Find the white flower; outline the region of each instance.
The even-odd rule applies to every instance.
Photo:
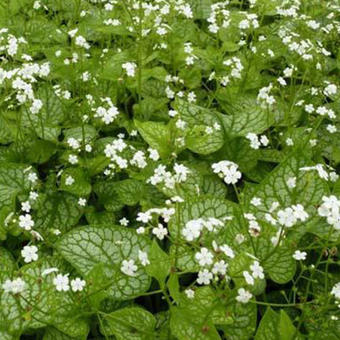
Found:
[[[75,44],[78,46],[85,48],[85,49],[89,49],[90,47],[89,43],[88,43],[84,37],[79,35],[75,39]]]
[[[34,9],[38,10],[41,6],[41,5],[40,1],[36,0],[38,1],[35,1],[33,5],[33,9]]]
[[[87,283],[83,280],[79,278],[77,278],[72,280],[71,281],[71,288],[73,292],[82,291],[86,284]]]
[[[236,184],[237,182],[241,177],[241,172],[238,171],[238,165],[233,162],[225,160],[226,161],[221,161],[217,163],[212,164],[212,166],[213,172],[218,174],[222,177],[224,177],[224,179],[225,183],[230,184]]]
[[[147,223],[152,219],[151,213],[148,211],[144,212],[139,212],[137,217],[136,220],[140,222]]]
[[[121,270],[123,273],[129,276],[135,276],[138,268],[135,264],[135,261],[131,259],[132,260],[124,260],[122,261]]]
[[[150,264],[150,261],[149,261],[147,253],[140,250],[138,252],[138,256],[139,260],[143,266],[147,266],[146,265]]]
[[[73,177],[69,175],[69,176],[66,177],[65,181],[65,185],[69,186],[72,185],[75,181]]]
[[[255,197],[253,197],[250,202],[251,204],[257,207],[258,206],[262,204],[262,202],[261,198]]]
[[[328,132],[332,133],[332,134],[338,131],[337,130],[337,129],[335,125],[328,124],[326,128]]]
[[[261,144],[259,140],[257,135],[254,133],[248,133],[246,136],[246,137],[250,142],[250,147],[254,149],[259,149],[259,148]]]
[[[221,261],[214,263],[214,265],[212,269],[212,273],[216,275],[217,274],[226,275],[226,273],[228,265],[224,260],[221,260]]]
[[[186,126],[186,122],[180,119],[179,118],[176,122],[176,127],[181,130],[184,130]]]
[[[143,151],[137,151],[134,155],[132,159],[130,161],[131,165],[134,165],[138,167],[139,168],[145,168],[147,164],[145,159],[145,155]]]
[[[138,227],[136,231],[137,233],[138,234],[144,234],[145,232],[145,228],[143,227],[139,227],[139,229]]]
[[[303,222],[307,220],[309,216],[307,212],[305,211],[303,206],[301,204],[297,204],[292,206],[294,217],[299,220]]]
[[[79,149],[80,148],[80,144],[79,141],[72,137],[68,138],[67,142],[70,147],[75,150]]]
[[[137,66],[136,63],[132,62],[129,62],[122,64],[122,68],[126,71],[127,75],[127,76],[131,77],[135,76],[135,71]]]
[[[32,173],[32,172],[28,174],[28,180],[33,183],[34,183],[36,182],[38,178],[36,173]]]
[[[48,268],[43,271],[41,275],[43,276],[41,277],[43,277],[49,274],[54,272],[58,272],[58,268],[52,267],[50,268]]]
[[[26,246],[21,250],[21,254],[24,259],[25,264],[26,263],[29,263],[38,259],[38,253],[37,255],[38,249],[36,246]]]
[[[187,222],[185,226],[182,230],[182,234],[187,241],[192,241],[200,236],[200,234],[203,228],[203,224],[201,219],[196,219],[198,220],[191,220]]]
[[[286,227],[292,227],[297,221],[297,219],[292,208],[289,207],[283,210],[279,210],[277,214],[278,218],[278,222],[282,225]]]
[[[199,265],[203,267],[203,266],[210,265],[213,263],[213,254],[206,248],[202,248],[200,251],[195,254],[195,259],[198,261]]]
[[[70,154],[72,155],[69,155],[68,159],[71,164],[73,164],[73,165],[78,163],[78,156],[76,155]]]
[[[239,289],[238,290],[238,294],[236,298],[237,301],[242,303],[246,303],[252,298],[252,294],[244,289],[245,288],[241,288]]]
[[[293,258],[296,260],[305,260],[307,255],[307,253],[305,252],[301,252],[300,250],[296,250],[293,255]]]
[[[157,236],[156,237],[160,240],[163,240],[166,235],[168,234],[168,230],[165,228],[164,228],[162,224],[158,224],[158,227],[153,228],[152,231],[153,234]]]
[[[243,271],[243,275],[247,284],[252,285],[254,285],[254,279],[248,271]]]
[[[258,261],[254,261],[254,262],[250,267],[250,268],[252,271],[252,275],[255,279],[257,278],[264,279],[263,267],[261,266],[260,265]]]
[[[29,195],[29,199],[34,201],[38,198],[39,194],[37,192],[33,191],[31,191]]]
[[[234,251],[226,244],[223,245],[218,248],[227,256],[231,258],[234,258],[235,256]]]
[[[25,282],[20,278],[18,278],[12,281],[8,279],[2,284],[2,288],[3,288],[5,292],[10,293],[17,294],[23,292],[23,291],[25,287]]]
[[[29,213],[31,209],[31,206],[29,201],[24,201],[26,202],[22,202],[21,205],[21,210],[25,212]]]
[[[27,214],[23,215],[20,215],[19,218],[19,227],[20,227],[26,230],[31,230],[34,225],[34,221],[32,219],[31,215]]]
[[[289,188],[295,188],[296,186],[296,177],[291,177],[287,179],[286,183]]]
[[[213,274],[206,269],[202,270],[204,271],[199,271],[197,281],[198,284],[210,285],[209,284],[213,277]]]
[[[57,291],[67,291],[70,289],[69,282],[68,274],[66,275],[59,274],[53,279],[53,283],[55,286]]]
[[[159,158],[160,157],[158,151],[154,149],[150,148],[148,150],[149,154],[149,158],[155,161],[157,161]]]
[[[293,138],[287,138],[286,140],[286,144],[289,146],[293,146],[294,144],[293,140],[291,139]]]
[[[85,206],[87,202],[85,198],[79,198],[78,201],[78,205],[84,207]]]
[[[318,209],[318,214],[322,217],[326,217],[328,223],[333,226],[336,230],[340,230],[340,200],[339,200],[333,195],[329,196],[323,196],[322,199],[323,202]]]
[[[175,175],[176,173],[175,178],[176,182],[182,182],[186,181],[187,177],[187,176],[190,172],[188,168],[181,164],[179,164],[175,163],[174,167]]]
[[[195,294],[194,290],[190,289],[187,289],[184,291],[186,295],[189,299],[193,299],[195,295]]]
[[[335,95],[337,92],[337,86],[333,84],[329,84],[324,90],[324,94],[327,96]]]
[[[331,293],[336,299],[340,299],[340,282],[336,283],[333,287],[331,291]]]
[[[128,226],[129,222],[129,220],[124,217],[123,218],[119,220],[119,223],[123,226]]]

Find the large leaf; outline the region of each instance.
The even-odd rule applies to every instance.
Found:
[[[54,259],[46,257],[42,260],[25,266],[20,269],[20,275],[25,283],[25,288],[20,295],[14,296],[10,293],[2,293],[0,300],[0,324],[5,326],[5,330],[10,334],[17,335],[29,328],[40,328],[48,324],[52,325],[62,332],[72,337],[77,337],[88,332],[87,324],[79,317],[80,311],[80,307],[79,302],[75,303],[71,296],[68,294],[57,292],[53,283],[54,274],[42,276],[42,272],[48,268],[55,267],[62,269],[62,264]]]
[[[143,266],[139,265],[135,276],[128,276],[121,272],[122,260],[133,259],[137,263],[139,250],[148,252],[149,244],[149,239],[137,234],[134,230],[122,227],[114,226],[104,226],[86,226],[77,228],[66,234],[57,244],[57,248],[62,256],[75,267],[78,271],[84,275],[88,275],[95,266],[99,264],[105,264],[107,271],[107,275],[112,279],[112,284],[108,287],[110,296],[116,299],[123,300],[130,299],[146,291],[149,287],[150,283],[150,279]]]

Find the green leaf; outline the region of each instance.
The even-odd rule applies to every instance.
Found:
[[[276,248],[275,249],[270,240],[264,240],[261,245],[258,249],[259,253],[258,255],[260,259],[264,259],[261,263],[263,266],[265,273],[268,273],[270,278],[277,283],[283,284],[286,283],[292,279],[296,271],[296,262],[293,256],[294,251],[283,245]]]
[[[82,127],[76,127],[64,130],[63,132],[64,136],[64,141],[67,142],[68,138],[74,138],[81,142],[85,141],[85,143],[89,143],[90,142],[96,137],[97,133],[96,129],[91,125],[85,125]]]
[[[155,330],[156,321],[153,315],[149,312],[141,308],[137,307],[127,307],[129,308],[124,308],[105,315],[102,319],[103,319],[100,329],[101,332],[104,336],[113,335],[115,336],[117,340],[150,340],[155,339],[155,335],[154,328]]]
[[[297,332],[288,315],[281,309],[279,315],[275,312],[269,307],[268,307],[259,325],[255,338],[255,340],[277,340],[275,339],[284,340],[289,340],[302,339],[301,335]]]
[[[151,247],[148,255],[150,264],[146,266],[146,272],[151,276],[157,279],[161,287],[164,287],[165,279],[169,274],[171,266],[171,260],[167,253],[166,253],[161,249],[156,240],[154,240]]]
[[[86,340],[87,338],[88,329],[83,335],[75,337],[74,337],[62,332],[55,328],[51,327],[47,327],[42,340]],[[77,325],[74,325],[74,327],[77,327]]]
[[[75,302],[70,295],[56,291],[53,281],[55,274],[50,274],[42,277],[42,272],[47,269],[53,267],[57,267],[63,271],[63,264],[54,258],[46,257],[43,259],[22,267],[19,274],[25,283],[25,288],[20,295],[14,296],[10,293],[3,293],[0,297],[0,325],[5,325],[5,330],[9,333],[15,335],[21,334],[26,329],[35,329],[43,327],[47,324],[51,325],[67,335],[72,337],[76,337],[88,333],[88,327],[85,321],[79,317],[81,308],[79,302]]]
[[[228,319],[232,319],[232,322],[229,321],[229,324],[222,327],[222,328],[227,339],[234,340],[247,340],[251,338],[256,328],[257,314],[257,309],[256,305],[250,303],[246,304],[234,303],[229,305],[226,311],[226,315],[228,315]]]
[[[199,154],[207,155],[220,149],[224,143],[224,135],[220,120],[215,112],[205,108],[180,100],[175,102],[175,108],[178,112],[181,119],[187,123],[186,147],[190,150]],[[205,131],[207,127],[213,128],[212,134]],[[214,127],[214,124],[218,124],[221,128],[217,131]]]
[[[17,196],[22,193],[28,193],[31,185],[28,179],[28,173],[35,172],[34,168],[27,172],[28,167],[27,165],[17,164],[4,162],[0,162],[0,206],[3,207],[5,206],[14,207],[15,200]]]
[[[4,248],[0,247],[0,269],[1,267],[0,274],[0,283],[11,277],[12,273],[16,268],[16,266],[13,258],[10,252],[8,251]]]
[[[144,195],[145,195],[145,184],[140,181],[139,181],[132,179],[126,179],[128,180],[118,181],[120,182],[115,182],[113,190],[114,190],[117,195],[118,200],[124,204],[132,206],[135,205],[142,200]]]
[[[256,333],[255,340],[274,340],[279,339],[279,335],[277,327],[280,318],[278,314],[275,312],[269,307],[268,307],[260,323]]]
[[[261,198],[265,209],[269,210],[272,203],[275,202],[279,202],[282,207],[286,207],[296,203],[312,205],[315,204],[319,204],[323,195],[327,194],[327,189],[323,180],[321,180],[315,172],[307,172],[299,170],[303,166],[311,165],[308,159],[302,155],[298,156],[293,155],[293,156],[287,158],[277,167],[258,185],[253,193],[253,196],[247,197],[249,201],[254,196]],[[292,177],[296,177],[296,188],[290,189],[287,185],[287,180]]]
[[[91,185],[88,178],[83,169],[79,168],[69,168],[62,172],[60,189],[61,189],[70,193],[78,196],[79,197],[84,197],[88,196],[91,192]],[[66,181],[69,177],[73,178],[74,182],[70,185],[66,185]]]
[[[71,229],[79,220],[82,214],[82,210],[78,203],[78,199],[72,195],[65,192],[54,192],[47,194],[39,194],[34,213],[35,228],[40,232],[47,232],[53,229],[58,229],[63,233]]]
[[[32,114],[28,109],[22,110],[22,124],[25,131],[30,132],[32,129],[36,135],[45,140],[48,140],[54,142],[58,142],[58,137],[61,131],[60,125],[64,120],[64,115],[62,105],[60,99],[56,95],[51,87],[46,85],[38,89],[37,93],[37,97],[44,103],[40,112],[36,114]]]
[[[192,9],[194,14],[194,18],[197,19],[206,19],[210,16],[211,10],[212,1],[210,0],[189,0],[188,3],[190,3]]]
[[[284,310],[280,310],[280,316],[279,329],[280,339],[283,340],[293,340],[297,338],[295,338],[296,330],[289,317],[285,312]]]
[[[190,314],[186,313],[178,307],[172,307],[171,310],[170,328],[173,335],[179,340],[189,340],[193,339],[198,340],[219,340],[221,339],[215,327],[211,321],[201,322],[195,322]]]
[[[178,213],[171,219],[168,227],[172,237],[173,237],[177,240],[184,240],[182,234],[182,230],[187,222],[193,219],[213,217],[219,219],[223,219],[224,217],[232,215],[234,210],[234,203],[226,200],[208,196],[199,196],[196,198],[191,198],[182,203],[178,203]],[[177,266],[183,270],[190,271],[198,271],[198,266],[194,258],[195,251],[189,246],[184,244],[177,246],[171,245],[171,256],[178,256]],[[206,241],[210,248],[212,240],[216,238],[216,234],[212,233],[209,238],[209,235]],[[222,230],[220,234],[223,234]]]
[[[89,226],[79,227],[66,234],[57,244],[57,248],[62,256],[76,268],[83,275],[87,276],[96,265],[101,263],[107,265],[108,274],[112,280],[112,284],[108,289],[109,295],[114,298],[120,300],[127,300],[133,298],[146,291],[149,287],[150,283],[150,279],[145,270],[145,268],[138,263],[138,251],[140,250],[148,252],[149,246],[149,239],[137,234],[135,230],[130,229],[123,227],[101,225],[103,226]],[[128,276],[121,272],[122,260],[133,259],[138,266],[135,276]]]
[[[274,114],[267,109],[261,108],[261,106],[257,103],[256,98],[246,97],[242,97],[235,100],[232,104],[223,106],[226,111],[227,111],[228,115],[218,114],[222,121],[225,129],[228,135],[233,137],[240,136],[245,136],[250,132],[258,134],[262,133],[272,125],[274,121]]]
[[[166,158],[170,155],[173,150],[172,143],[172,138],[170,126],[160,122],[143,122],[135,120],[135,125],[141,135],[146,142],[153,148],[157,150],[162,158]]]

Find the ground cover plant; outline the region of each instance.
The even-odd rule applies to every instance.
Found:
[[[137,340],[245,340],[340,339],[340,279],[338,251],[340,236],[339,124],[340,4],[337,0],[44,0],[1,0],[0,8],[0,339],[74,340],[97,339]]]

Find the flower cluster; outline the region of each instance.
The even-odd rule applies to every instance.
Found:
[[[223,178],[225,183],[228,184],[236,184],[241,177],[241,173],[238,169],[238,165],[235,163],[230,161],[224,160],[226,161],[221,161],[217,163],[212,164],[212,168],[214,173],[216,173],[222,178]]]

